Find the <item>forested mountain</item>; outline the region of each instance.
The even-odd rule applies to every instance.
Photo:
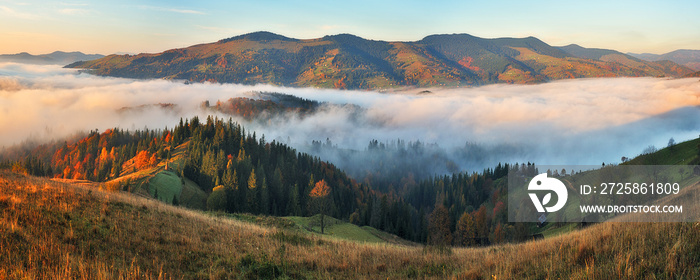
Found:
[[[499,241],[526,237],[527,229],[521,228],[518,236],[512,227],[505,225],[505,181],[508,165],[485,170],[482,174],[456,174],[413,181],[404,174],[386,174],[397,179],[357,182],[333,165],[274,141],[269,142],[235,123],[210,117],[203,123],[196,118],[182,121],[174,129],[125,131],[117,128],[100,133],[95,130],[82,139],[40,145],[32,149],[16,150],[12,153],[5,152],[0,167],[10,168],[16,172],[65,179],[106,182],[105,188],[125,191],[162,200],[169,203],[218,211],[284,216],[308,216],[318,213],[317,198],[313,194],[316,187],[325,185],[328,189],[326,214],[360,225],[368,225],[414,241],[425,242],[431,240],[429,226],[435,223],[432,212],[444,208],[445,228],[451,232],[457,230],[457,222],[464,213],[474,216],[479,229],[471,238],[488,239],[498,227]],[[379,184],[392,181],[404,183],[399,193]],[[204,204],[198,204],[197,199],[204,199]]]
[[[696,50],[680,49],[668,53],[662,54],[655,54],[645,53],[641,54],[629,53],[627,54],[635,57],[649,61],[656,61],[667,60],[687,67],[696,70],[700,70],[700,50]]]
[[[405,174],[393,173],[397,168],[380,169],[375,178],[358,182],[331,164],[275,141],[269,142],[234,122],[210,117],[204,123],[196,118],[181,121],[174,129],[125,131],[117,128],[100,133],[95,131],[81,139],[45,144],[29,149],[9,149],[0,155],[0,168],[11,169],[15,172],[64,179],[104,182],[103,188],[124,191],[174,204],[214,211],[282,216],[310,216],[321,213],[362,226],[368,226],[395,234],[409,240],[434,244],[464,246],[525,240],[537,229],[535,224],[507,223],[507,172],[518,172],[528,178],[540,173],[534,164],[499,164],[480,173],[459,173],[429,176],[416,180],[408,169]],[[698,139],[671,146],[651,155],[643,155],[631,162],[642,160],[644,164],[666,164],[683,161],[692,164],[698,162]],[[397,143],[390,146],[372,140],[368,149],[377,152],[402,151],[410,154],[426,147],[417,143]],[[394,170],[386,174],[380,174],[385,170]]]
[[[386,88],[402,86],[457,86],[499,83],[534,83],[560,79],[573,78],[629,76],[681,76],[693,72],[688,68],[673,64],[642,61],[617,53],[596,58],[580,57],[549,45],[534,37],[486,39],[464,34],[442,35],[432,35],[415,42],[392,42],[368,40],[349,34],[343,34],[308,40],[293,39],[267,32],[256,32],[209,43],[152,54],[126,55],[111,55],[100,59],[72,64],[66,67],[91,69],[94,74],[119,77],[181,79],[196,82],[209,82],[255,84],[261,83],[288,86],[354,89],[359,88],[367,89]]]
[[[660,59],[653,62],[641,59],[637,57],[619,52],[614,50],[593,48],[585,48],[575,44],[573,44],[557,48],[577,57],[588,59],[598,60],[607,62],[620,64],[634,69],[638,69],[648,73],[656,73],[657,76],[663,76],[669,73],[675,73],[675,75],[669,75],[678,77],[687,75],[690,68],[684,67],[683,64],[667,60]]]
[[[700,77],[700,71],[695,72],[690,74],[688,74],[683,77],[689,77],[687,78],[694,77]]]
[[[274,117],[279,117],[288,113],[298,117],[302,117],[317,110],[323,104],[316,101],[300,98],[292,95],[270,92],[252,92],[250,98],[246,97],[241,97],[231,98],[225,101],[218,100],[215,104],[209,104],[209,101],[203,103],[202,107],[214,110],[225,114],[242,117],[247,120],[251,120],[255,119],[264,121],[268,121]]]

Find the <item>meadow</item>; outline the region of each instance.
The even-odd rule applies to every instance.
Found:
[[[560,279],[697,279],[700,275],[700,223],[603,223],[542,240],[485,247],[438,250],[431,247],[375,242],[350,241],[336,236],[325,236],[279,225],[262,225],[226,216],[168,205],[159,201],[121,192],[107,191],[95,186],[68,183],[0,171],[0,279],[334,279]]]

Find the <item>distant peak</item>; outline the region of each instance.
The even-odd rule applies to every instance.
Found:
[[[578,50],[587,49],[577,44],[570,44],[568,45],[557,47],[558,48],[563,49],[574,50]]]
[[[339,33],[341,34],[329,35],[323,37],[326,38],[355,38],[364,39],[360,37],[352,34],[346,33]]]
[[[452,34],[439,34],[429,35],[423,38],[422,40],[424,40],[436,38],[447,38],[451,37],[462,38],[478,38],[474,36],[469,34],[463,33],[454,33]]]
[[[341,33],[343,34],[329,35],[325,36],[321,39],[334,41],[343,44],[354,44],[360,42],[373,41],[375,40],[370,40],[351,34],[345,33]]]
[[[237,40],[241,40],[245,39],[253,41],[271,41],[275,40],[286,41],[299,41],[296,39],[290,38],[277,34],[271,32],[263,31],[258,31],[237,36],[221,40],[219,42],[223,43],[232,41]]]

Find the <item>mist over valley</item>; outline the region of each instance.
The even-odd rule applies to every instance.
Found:
[[[0,2],[0,197],[0,279],[672,279],[700,279],[700,28],[700,1],[590,1],[543,3],[520,1],[326,1],[80,1],[25,0]]]
[[[187,84],[180,81],[156,80],[138,80],[95,76],[60,67],[5,63],[0,65],[0,130],[4,132],[1,145],[7,148],[27,140],[39,142],[62,139],[77,132],[96,129],[102,131],[116,127],[132,130],[144,128],[159,129],[175,126],[181,118],[216,116],[225,119],[231,118],[270,141],[281,142],[329,161],[360,180],[370,174],[403,170],[421,178],[433,175],[467,171],[477,172],[500,163],[533,162],[544,164],[584,164],[619,163],[621,157],[634,157],[649,146],[664,147],[670,138],[680,141],[695,138],[700,127],[700,82],[696,79],[640,78],[612,78],[567,80],[534,85],[493,85],[463,88],[409,88],[386,91],[366,91],[279,87],[275,86],[201,83]],[[256,115],[239,111],[247,105]]]

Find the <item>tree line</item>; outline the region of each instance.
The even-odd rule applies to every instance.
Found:
[[[62,142],[42,145],[27,153],[20,159],[0,161],[0,166],[33,175],[103,182],[171,160],[177,146],[186,151],[174,171],[181,177],[193,181],[208,195],[207,208],[212,211],[241,212],[263,215],[286,216],[309,216],[319,213],[348,221],[360,226],[370,226],[416,242],[469,246],[494,242],[517,241],[529,235],[527,226],[506,223],[506,174],[513,169],[534,169],[534,164],[512,166],[507,164],[487,169],[480,173],[457,173],[405,183],[401,191],[367,182],[357,182],[334,165],[275,141],[269,142],[235,122],[209,116],[204,122],[197,117],[182,120],[172,129],[127,131],[117,128],[100,133],[96,130],[74,143]],[[369,143],[373,148],[378,143]]]

